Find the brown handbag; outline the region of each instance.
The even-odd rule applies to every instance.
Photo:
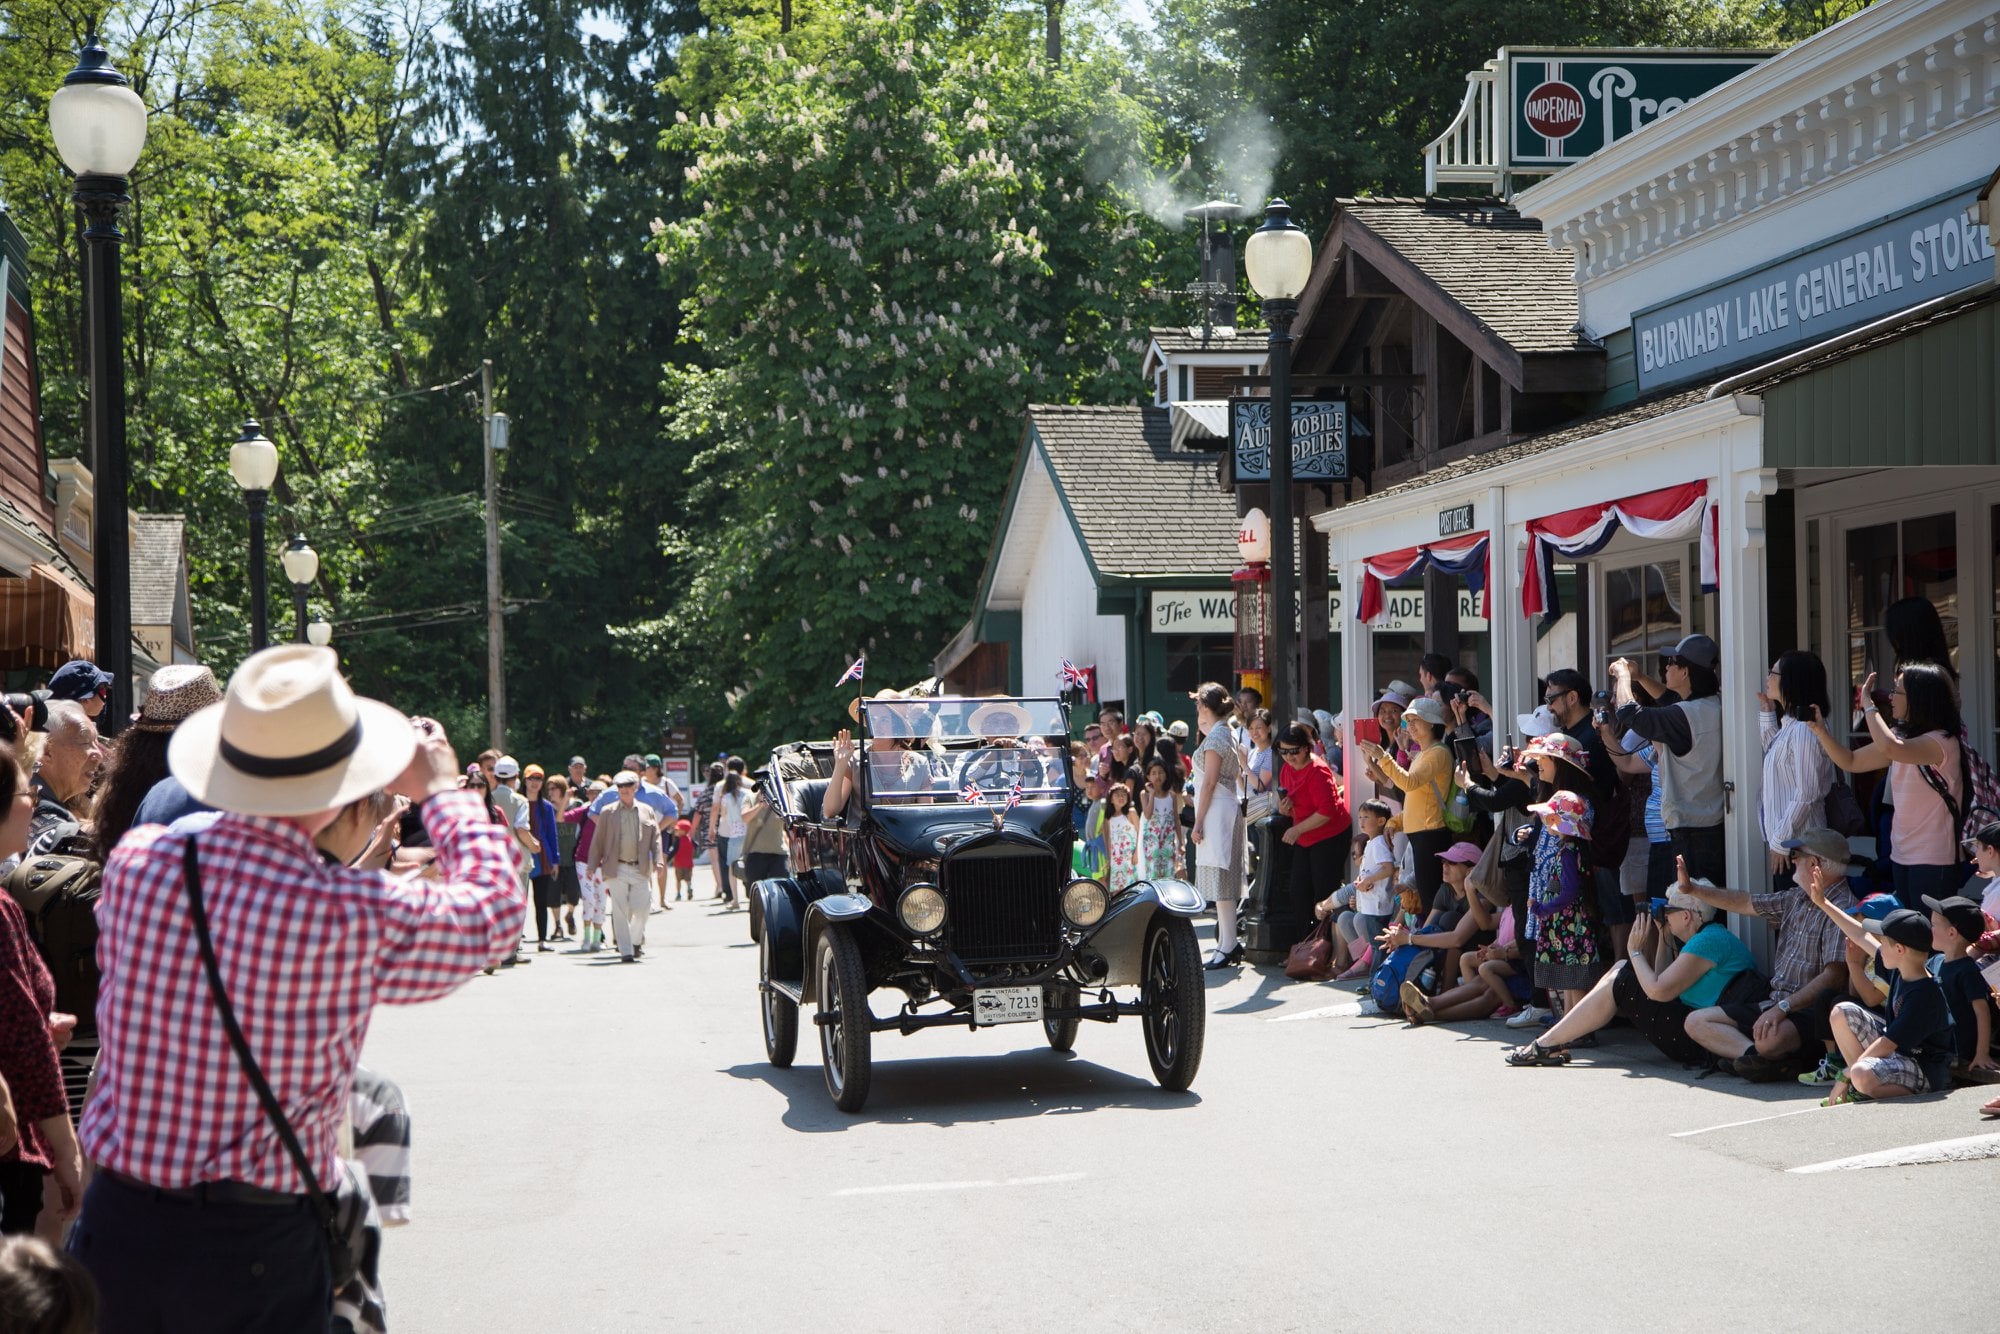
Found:
[[[1293,946],[1288,953],[1284,971],[1286,976],[1295,980],[1318,982],[1329,980],[1334,974],[1335,953],[1332,934],[1333,921],[1329,918],[1320,921],[1308,935]]]

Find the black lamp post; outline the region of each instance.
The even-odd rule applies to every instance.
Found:
[[[1269,454],[1270,495],[1271,645],[1270,710],[1278,728],[1288,728],[1300,703],[1295,640],[1296,613],[1295,522],[1293,513],[1290,366],[1297,302],[1313,269],[1310,238],[1292,222],[1290,208],[1281,198],[1269,201],[1266,223],[1248,238],[1243,252],[1247,277],[1260,298],[1268,327],[1271,431]],[[1290,858],[1300,852],[1279,843],[1277,824],[1258,825],[1265,842],[1258,885],[1254,887],[1240,927],[1247,958],[1256,963],[1278,962],[1309,925],[1309,906],[1294,902],[1289,889]]]
[[[1300,701],[1297,686],[1295,555],[1296,526],[1293,518],[1290,365],[1297,300],[1312,272],[1312,248],[1308,236],[1292,222],[1290,207],[1280,198],[1269,202],[1265,225],[1250,235],[1245,247],[1245,266],[1250,283],[1261,299],[1269,329],[1268,346],[1271,411],[1270,465],[1272,604],[1272,648],[1273,666],[1271,712],[1281,727],[1289,724]]]
[[[96,662],[112,676],[111,696],[103,715],[110,731],[119,730],[131,713],[133,700],[127,454],[122,349],[121,232],[118,225],[119,208],[129,200],[127,179],[145,143],[147,111],[93,33],[48,108],[52,137],[65,165],[74,173],[73,200],[83,216],[90,440],[93,489],[92,575],[95,616]]]
[[[295,643],[308,643],[307,598],[310,587],[318,572],[319,562],[317,554],[307,542],[304,533],[294,535],[281,557],[281,564],[292,587],[295,618]]]
[[[267,559],[265,545],[265,513],[269,492],[277,477],[279,462],[275,445],[264,436],[258,423],[252,418],[243,424],[238,439],[231,447],[229,468],[233,478],[243,491],[250,524],[250,553],[249,580],[251,603],[251,645],[253,653],[267,647]]]

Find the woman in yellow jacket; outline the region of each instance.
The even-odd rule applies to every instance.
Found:
[[[1403,829],[1410,842],[1422,912],[1428,915],[1443,881],[1441,856],[1458,837],[1446,826],[1444,805],[1453,786],[1453,767],[1442,705],[1428,696],[1410,702],[1403,716],[1404,728],[1417,748],[1406,769],[1380,746],[1363,741],[1360,748],[1378,772],[1401,790],[1403,798]]]

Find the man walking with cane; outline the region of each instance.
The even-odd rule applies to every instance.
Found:
[[[660,865],[662,845],[658,815],[639,801],[639,776],[629,769],[619,771],[614,780],[616,802],[598,816],[587,867],[594,874],[601,873],[607,890],[614,941],[624,962],[630,963],[642,955],[653,874]]]
[[[334,1148],[374,1005],[435,1000],[512,953],[525,917],[510,834],[489,821],[478,793],[457,790],[458,763],[439,725],[354,696],[328,649],[289,644],[252,655],[231,678],[225,698],[181,722],[167,752],[171,774],[220,818],[133,829],[107,859],[97,913],[101,969],[99,1084],[81,1125],[85,1153],[99,1165],[70,1244],[100,1288],[103,1334],[177,1327],[191,1319],[209,1329],[279,1330],[327,1329],[335,1280],[331,1200],[344,1176]],[[329,865],[313,841],[350,806],[386,790],[414,803],[435,849],[435,880]]]

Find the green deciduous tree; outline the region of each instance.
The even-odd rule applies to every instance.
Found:
[[[669,547],[688,573],[688,595],[632,632],[640,640],[700,646],[707,685],[725,691],[753,732],[832,727],[842,707],[832,682],[855,653],[870,654],[870,682],[906,683],[929,674],[929,659],[967,614],[1030,401],[1135,401],[1146,320],[1141,284],[1156,277],[1154,237],[1114,182],[1145,165],[1151,127],[1104,49],[1072,39],[1058,68],[1043,60],[1037,14],[969,24],[944,4],[917,4],[886,12],[859,8],[798,23],[783,40],[736,37],[732,91],[668,135],[669,142],[695,155],[686,186],[700,213],[667,229],[662,256],[693,285],[687,324],[708,365],[671,373],[675,434],[703,446],[690,475],[690,519],[669,532]]]

